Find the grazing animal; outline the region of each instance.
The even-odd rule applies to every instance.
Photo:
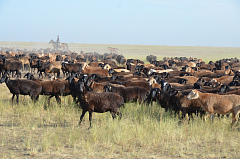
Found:
[[[3,69],[5,72],[12,71],[10,72],[16,71],[16,74],[19,79],[19,75],[21,79],[21,74],[20,70],[22,67],[22,62],[20,61],[7,61],[6,58],[3,58]],[[12,76],[13,78],[13,74],[12,72]]]
[[[84,86],[84,84],[83,82],[79,82],[77,89],[79,94],[78,96],[80,104],[80,106],[82,109],[82,115],[80,116],[80,120],[78,125],[80,125],[84,116],[87,111],[89,112],[89,116],[90,126],[89,128],[91,128],[92,114],[94,112],[103,113],[109,111],[110,111],[111,114],[114,120],[115,116],[116,118],[116,114],[119,115],[121,115],[120,111],[119,113],[119,108],[124,105],[124,100],[121,96],[114,93],[107,92],[99,93],[95,93],[87,92]]]
[[[33,78],[35,77],[31,74],[27,74],[23,77],[27,76],[27,79],[30,79],[35,82],[41,85],[42,87],[41,95],[50,95],[50,97],[48,99],[48,104],[50,104],[50,98],[54,97],[54,95],[56,99],[58,103],[58,104],[62,104],[61,103],[60,95],[61,97],[65,90],[65,84],[59,81],[43,81]]]
[[[144,88],[149,91],[150,91],[151,87],[151,86],[147,84],[149,83],[145,81],[141,81],[140,80],[136,81],[127,81],[123,82],[123,85],[126,87],[134,86],[138,86]]]
[[[144,101],[147,96],[149,92],[149,91],[143,88],[138,86],[126,87],[116,87],[110,84],[106,84],[103,88],[105,89],[105,92],[112,92],[117,94],[123,97],[124,99],[125,104],[127,102],[137,101],[141,103],[143,102],[141,101]]]
[[[89,74],[98,73],[104,75],[104,77],[108,77],[109,75],[109,70],[107,69],[103,69],[100,67],[87,67],[89,68],[85,68],[85,69],[81,71],[85,74]]]
[[[149,105],[151,101],[151,105],[153,101],[158,102],[159,105],[160,103],[159,102],[161,91],[159,88],[152,88],[150,92],[144,101],[147,105]]]
[[[80,72],[82,69],[82,64],[78,63],[72,63],[74,64],[70,63],[62,63],[62,68],[61,68],[63,72],[64,70],[65,74],[67,72],[72,74],[73,73]]]
[[[1,83],[5,82],[10,92],[13,94],[12,99],[12,106],[13,104],[13,100],[16,94],[17,98],[16,100],[18,104],[19,102],[19,94],[24,95],[28,95],[35,101],[37,100],[42,90],[42,86],[33,81],[29,80],[21,80],[17,79],[15,80],[11,80],[5,75],[3,75],[0,81],[0,83]]]
[[[204,111],[208,112],[208,114],[204,117],[206,122],[206,118],[210,115],[215,114],[213,113],[222,114],[227,114],[232,113],[232,126],[236,121],[236,117],[239,112],[240,108],[240,96],[238,95],[231,94],[229,95],[221,95],[209,93],[202,93],[196,90],[193,90],[188,94],[187,99],[189,100],[193,99],[197,99],[198,103],[200,104]]]

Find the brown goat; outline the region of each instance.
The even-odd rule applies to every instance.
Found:
[[[87,87],[93,92],[97,93],[101,93],[105,91],[104,90],[103,88],[106,84],[107,83],[102,83],[104,84],[93,81],[95,80],[89,79],[88,79],[87,83]]]
[[[145,100],[146,97],[149,93],[149,91],[143,88],[138,86],[126,87],[117,87],[111,84],[108,84],[104,86],[105,92],[112,92],[117,94],[123,97],[124,98],[124,102],[128,102],[137,101],[141,103],[142,103],[144,99]]]
[[[27,74],[23,77],[27,76],[27,79],[30,79],[38,84],[40,84],[42,86],[41,95],[49,95],[51,96],[48,99],[48,104],[50,104],[50,98],[52,98],[54,95],[56,99],[59,104],[61,104],[61,100],[59,96],[60,96],[64,93],[65,89],[65,84],[63,82],[57,81],[43,81],[33,78],[35,77],[31,74]]]
[[[87,67],[89,68],[85,68],[83,71],[84,74],[92,74],[98,72],[96,73],[102,74],[106,77],[110,76],[109,75],[108,69],[103,69],[100,67]]]
[[[148,83],[149,82],[143,81],[125,81],[127,82],[123,82],[123,85],[126,87],[134,86],[138,86],[144,88],[149,91],[150,91],[151,87]]]
[[[94,112],[103,113],[109,111],[110,111],[111,114],[114,120],[115,116],[116,118],[116,114],[119,115],[121,115],[120,111],[119,113],[119,108],[124,105],[124,100],[121,96],[114,93],[105,92],[103,93],[94,93],[88,92],[85,90],[84,83],[82,82],[80,82],[78,87],[77,88],[79,92],[79,96],[78,97],[80,102],[80,106],[82,109],[82,115],[80,116],[80,120],[78,125],[80,125],[82,120],[84,116],[87,111],[89,112],[89,116],[90,126],[89,128],[91,128],[92,114]]]
[[[204,111],[208,112],[209,113],[205,116],[205,120],[210,115],[215,114],[213,113],[222,114],[227,114],[232,113],[232,125],[236,122],[236,118],[238,113],[239,113],[240,107],[240,96],[238,95],[221,95],[209,93],[202,93],[196,90],[193,90],[188,94],[187,99],[189,100],[193,99],[197,99],[198,103],[200,104]]]
[[[192,116],[192,113],[200,112],[200,115],[204,114],[206,112],[203,112],[201,106],[197,101],[196,99],[190,100],[187,99],[187,96],[185,96],[180,92],[178,92],[175,97],[177,98],[177,105],[182,112],[182,118],[184,118],[187,113],[190,116]]]
[[[223,76],[219,78],[214,78],[210,81],[214,82],[218,82],[224,84],[228,84],[232,81],[234,76]]]

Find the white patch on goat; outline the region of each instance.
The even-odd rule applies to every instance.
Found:
[[[217,82],[217,81],[214,77],[213,79],[212,77],[211,82]]]
[[[149,76],[151,73],[156,72],[156,70],[154,69],[150,69],[148,73]]]
[[[197,91],[196,90],[192,90],[188,95],[187,98],[188,100],[195,99],[199,98],[199,95]]]
[[[163,84],[164,88],[168,83],[169,82],[164,82]]]

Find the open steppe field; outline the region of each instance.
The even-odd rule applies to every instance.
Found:
[[[231,128],[231,117],[215,118],[212,125],[209,118],[205,123],[200,117],[196,116],[190,122],[186,119],[179,123],[179,118],[161,108],[157,103],[147,106],[144,104],[126,103],[124,107],[119,110],[122,114],[122,119],[113,120],[109,112],[100,114],[93,112],[92,128],[88,130],[89,124],[87,112],[80,127],[77,127],[82,110],[78,106],[74,104],[71,96],[62,97],[62,106],[60,107],[56,102],[55,98],[52,98],[50,106],[46,109],[43,108],[46,104],[46,97],[40,95],[40,99],[34,104],[28,96],[20,96],[18,106],[14,98],[14,106],[11,105],[11,94],[5,84],[0,84],[0,158],[88,158],[239,158],[240,150],[240,126],[238,124]],[[210,47],[166,46],[121,45],[93,44],[82,44],[68,43],[70,51],[97,52],[101,54],[108,52],[107,47],[111,47],[118,48],[117,53],[122,54],[127,58],[137,58],[145,61],[146,56],[151,54],[157,56],[159,60],[165,57],[179,57],[183,56],[200,58],[206,61],[235,57],[240,58],[240,48]],[[52,45],[45,43],[23,42],[0,42],[0,47],[13,47],[22,49],[43,48],[52,48]]]
[[[193,57],[200,58],[207,62],[211,60],[214,61],[225,58],[232,58],[236,57],[240,58],[240,47],[213,47],[191,46],[174,46],[152,45],[132,45],[110,44],[90,44],[72,43],[68,43],[69,50],[74,52],[80,53],[80,51],[89,52],[97,52],[101,54],[105,53],[109,53],[108,47],[117,48],[117,53],[123,55],[127,58],[137,58],[145,61],[147,55],[156,55],[160,61],[164,57]],[[18,42],[0,41],[0,47],[13,47],[21,49],[30,49],[37,48],[35,49],[44,48],[53,48],[52,44],[48,44],[47,42]]]

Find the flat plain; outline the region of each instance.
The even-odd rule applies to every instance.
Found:
[[[20,96],[20,102],[18,106],[15,101],[13,107],[11,104],[11,94],[5,84],[0,84],[0,158],[238,158],[240,153],[239,130],[239,124],[232,128],[230,127],[231,118],[215,118],[212,125],[209,119],[206,123],[199,116],[194,116],[194,120],[189,121],[186,119],[179,123],[179,119],[169,112],[165,112],[157,103],[148,106],[135,103],[126,103],[124,108],[120,110],[123,114],[122,119],[112,120],[110,113],[105,113],[101,114],[93,113],[93,127],[89,130],[88,112],[85,116],[81,127],[77,126],[81,112],[78,105],[73,104],[71,96],[62,97],[62,106],[57,105],[54,98],[51,99],[51,105],[45,110],[46,99],[43,95],[35,105],[28,96]],[[108,52],[107,47],[118,48],[117,53],[123,55],[127,58],[137,58],[141,60],[145,60],[146,56],[151,54],[157,56],[159,61],[164,57],[195,57],[203,59],[205,61],[214,61],[226,58],[240,58],[240,48],[218,47],[184,46],[165,46],[133,45],[93,44],[85,44],[69,43],[69,49],[78,53],[81,51],[88,52],[97,52],[102,54]],[[0,47],[15,47],[16,49],[51,48],[53,46],[47,43],[23,42],[5,42],[1,41]]]

